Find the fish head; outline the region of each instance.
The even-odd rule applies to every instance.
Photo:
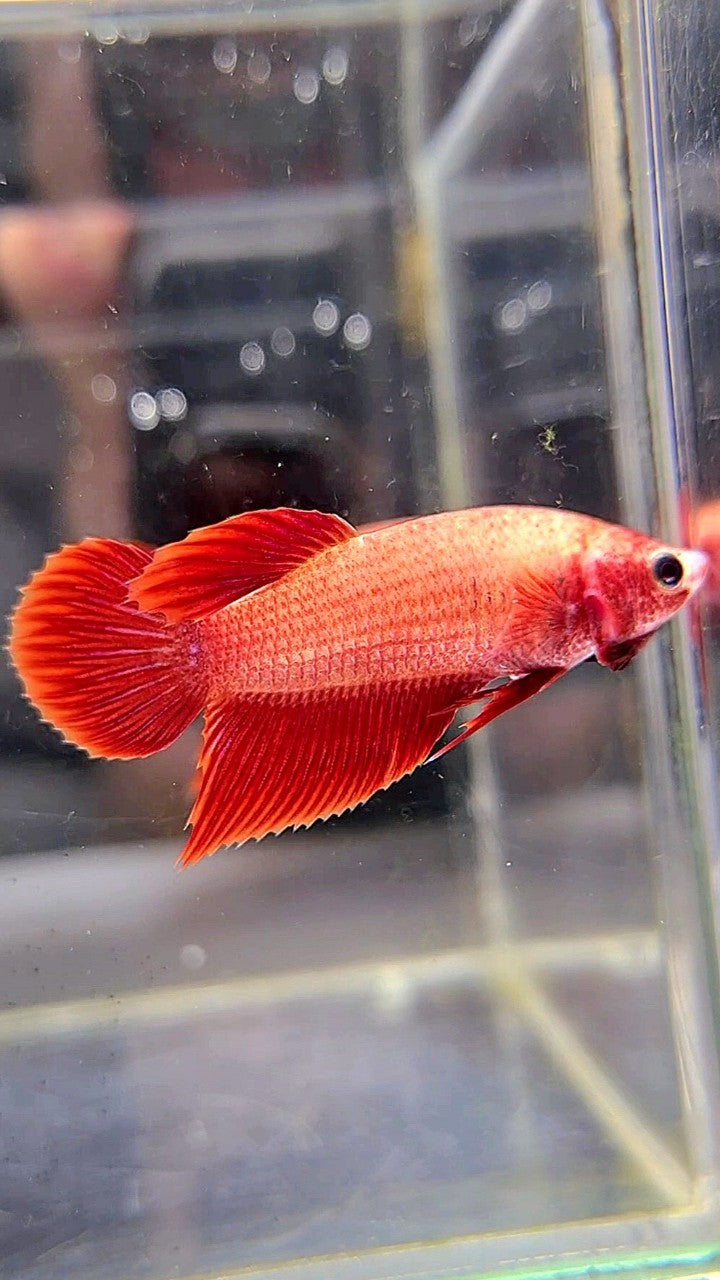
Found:
[[[669,546],[639,533],[616,526],[608,526],[591,540],[583,560],[583,603],[595,655],[602,664],[619,670],[626,666],[652,634],[683,607],[701,587],[708,571],[708,558],[704,552]]]

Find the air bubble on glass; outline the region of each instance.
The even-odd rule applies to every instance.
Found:
[[[182,965],[186,968],[192,971],[197,971],[203,967],[207,960],[207,952],[203,947],[197,944],[187,944],[180,949],[180,960]]]
[[[169,422],[179,422],[187,416],[188,406],[186,396],[180,389],[173,387],[160,390],[156,396],[156,401],[160,415]]]
[[[128,44],[135,45],[143,45],[147,43],[150,37],[150,32],[149,27],[142,25],[133,23],[131,24],[126,24],[121,28],[120,35]]]
[[[192,432],[182,427],[174,433],[169,442],[168,447],[169,451],[181,464],[186,465],[190,463],[197,455],[197,444]]]
[[[551,284],[545,280],[538,280],[527,290],[526,300],[528,308],[533,314],[539,314],[547,311],[552,302],[553,293]]]
[[[256,85],[263,85],[267,83],[270,78],[272,68],[270,60],[267,54],[261,51],[257,51],[252,53],[248,58],[247,63],[247,75],[249,80]]]
[[[319,301],[313,310],[312,319],[313,324],[317,331],[326,337],[336,333],[340,323],[340,313],[336,304],[332,300],[325,299]]]
[[[279,326],[272,332],[270,343],[272,351],[279,357],[284,358],[289,358],[294,352],[296,348],[296,342],[295,337],[291,330],[285,326]]]
[[[251,376],[256,376],[262,373],[265,367],[266,360],[264,351],[261,345],[254,341],[246,342],[241,348],[239,357],[241,366],[244,372]]]
[[[215,41],[212,50],[212,60],[216,70],[223,74],[233,74],[237,65],[238,56],[235,41],[229,38],[220,38]]]
[[[130,397],[129,412],[132,423],[139,430],[149,431],[157,426],[160,419],[160,415],[154,395],[146,391],[137,391]]]
[[[102,373],[98,373],[93,376],[91,380],[91,392],[95,400],[104,404],[109,404],[115,400],[117,393],[117,387],[113,378],[106,374]]]
[[[494,321],[497,328],[507,333],[517,333],[523,329],[528,319],[528,309],[524,300],[519,297],[514,297],[495,310]]]
[[[347,77],[349,66],[348,54],[345,49],[339,46],[335,46],[328,49],[325,53],[322,64],[322,76],[329,85],[336,87],[342,84]]]
[[[457,29],[457,40],[460,48],[467,48],[478,40],[482,40],[489,32],[491,24],[491,18],[489,14],[477,14],[467,13],[460,19]]]
[[[343,327],[343,335],[345,342],[352,350],[359,351],[366,349],[369,345],[372,337],[372,325],[369,319],[363,313],[355,312],[347,318]]]
[[[110,21],[98,20],[93,27],[93,35],[97,42],[103,45],[110,46],[115,44],[119,37],[119,32],[117,26]]]
[[[58,45],[57,50],[57,54],[60,61],[67,65],[73,65],[79,63],[82,51],[82,47],[80,41],[65,41]]]
[[[310,105],[317,100],[320,88],[320,79],[316,71],[311,68],[300,68],[295,75],[293,85],[293,91],[296,98],[302,105]]]

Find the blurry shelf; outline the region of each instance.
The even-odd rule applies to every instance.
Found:
[[[455,0],[426,0],[410,5],[403,0],[349,0],[333,3],[292,0],[279,4],[269,0],[247,0],[242,7],[230,0],[200,8],[190,3],[161,3],[157,1],[115,4],[110,0],[102,0],[79,9],[65,0],[29,0],[28,4],[13,0],[0,0],[0,31],[4,37],[51,36],[75,35],[87,31],[92,36],[97,28],[107,39],[109,22],[122,40],[127,30],[136,43],[139,28],[151,35],[210,34],[217,31],[240,30],[310,29],[426,22],[466,12],[467,6]],[[473,13],[494,12],[500,7],[496,2],[474,6]]]
[[[123,994],[0,1010],[0,1044],[59,1036],[93,1034],[103,1030],[178,1020],[194,1020],[209,1013],[333,997],[370,998],[386,1007],[391,1003],[400,1008],[422,991],[452,985],[506,983],[520,971],[549,975],[584,969],[611,972],[620,977],[658,971],[661,951],[659,936],[649,929],[614,934],[538,939],[494,946],[461,948],[434,955],[407,956],[397,960],[385,960],[206,983],[179,984]]]

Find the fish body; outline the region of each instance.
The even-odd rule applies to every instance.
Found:
[[[572,571],[563,578],[549,570],[546,581],[529,602],[522,592],[523,550],[533,542],[539,558],[549,549],[551,535],[532,509],[519,512],[513,541],[508,538],[513,509],[499,508],[437,515],[354,537],[305,562],[270,588],[235,603],[202,622],[211,691],[215,697],[252,690],[278,694],[399,681],[468,680],[474,688],[485,680],[560,661],[573,665],[591,648]],[[561,607],[568,621],[560,641],[550,613]],[[534,608],[534,631],[526,626],[529,603]]]
[[[485,707],[450,745],[517,705],[590,656],[617,670],[626,665],[664,621],[679,609],[700,585],[707,567],[703,553],[669,548],[644,535],[579,514],[552,509],[498,506],[428,516],[358,533],[337,516],[283,509],[249,513],[191,533],[183,542],[159,549],[92,539],[56,553],[29,583],[13,618],[10,650],[31,700],[68,738],[95,754],[124,757],[147,755],[169,744],[202,710],[206,714],[198,796],[190,819],[193,829],[181,860],[195,861],[221,846],[308,823],[352,807],[423,763],[462,707],[483,699]],[[505,676],[505,686],[487,688]]]

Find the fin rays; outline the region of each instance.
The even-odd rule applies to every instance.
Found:
[[[206,717],[199,793],[190,818],[192,832],[180,860],[184,865],[199,860],[224,844],[237,843],[291,827],[304,826],[352,808],[420,765],[449,725],[466,691],[439,684],[428,686],[407,683],[388,690],[376,689],[332,690],[286,699],[259,696],[211,706]]]

